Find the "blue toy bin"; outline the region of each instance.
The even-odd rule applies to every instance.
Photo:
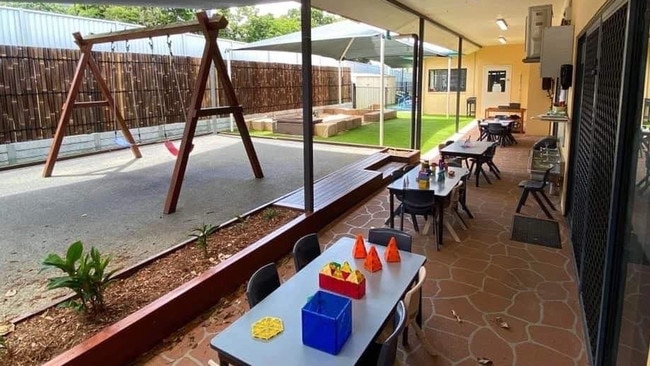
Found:
[[[338,354],[349,337],[351,333],[352,319],[352,305],[350,299],[342,296],[319,290],[311,298],[302,308],[302,338],[303,344],[334,355]]]

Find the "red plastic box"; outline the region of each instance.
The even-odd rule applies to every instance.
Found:
[[[364,297],[366,289],[366,281],[364,276],[363,280],[358,284],[352,282],[343,280],[330,276],[320,273],[319,276],[319,284],[320,288],[352,298],[356,299],[360,299]]]

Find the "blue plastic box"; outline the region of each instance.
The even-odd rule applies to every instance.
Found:
[[[349,337],[351,333],[352,321],[352,304],[349,298],[323,291],[317,291],[313,297],[302,307],[302,338],[303,344],[334,355],[338,354]]]

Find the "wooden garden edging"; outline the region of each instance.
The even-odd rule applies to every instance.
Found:
[[[107,327],[92,337],[49,361],[46,365],[114,365],[127,364],[154,346],[164,338],[216,304],[220,298],[233,292],[259,267],[269,262],[278,260],[286,254],[297,238],[310,232],[310,227],[315,224],[314,215],[308,217],[304,213],[277,230],[219,264],[116,323]]]

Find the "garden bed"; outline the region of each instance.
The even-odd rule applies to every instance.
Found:
[[[203,272],[215,266],[289,222],[301,214],[299,211],[276,207],[257,212],[244,219],[233,221],[208,237],[208,258],[194,245],[183,245],[161,257],[140,266],[136,269],[123,271],[123,277],[107,288],[105,295],[106,310],[97,316],[91,317],[70,308],[56,306],[20,321],[13,332],[6,337],[6,350],[0,354],[0,364],[23,365],[41,364],[82,342],[100,332],[108,326],[143,308],[189,281],[201,276]],[[58,276],[59,272],[44,272],[43,276]]]

